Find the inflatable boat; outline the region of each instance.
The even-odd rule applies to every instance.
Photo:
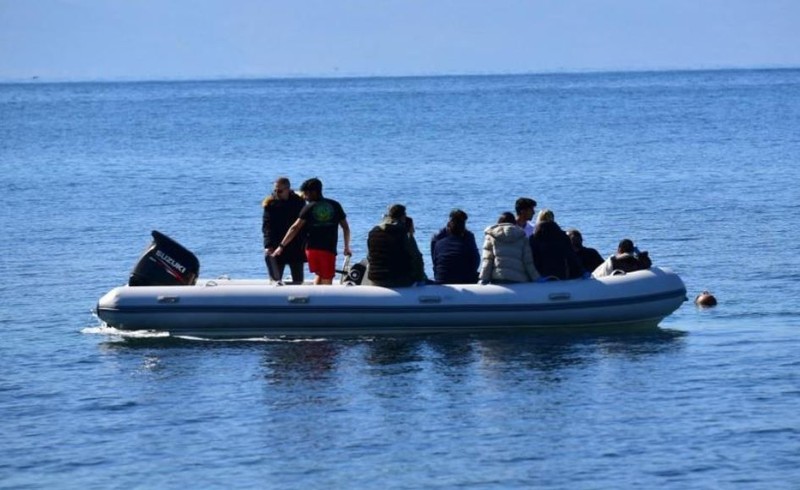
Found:
[[[654,327],[686,301],[686,289],[680,277],[668,269],[656,268],[601,278],[498,285],[426,285],[401,288],[389,288],[358,284],[363,269],[344,270],[342,283],[329,286],[285,285],[264,280],[198,279],[199,263],[193,254],[165,236],[154,231],[152,245],[144,253],[126,285],[112,289],[99,300],[95,314],[108,325],[120,330],[153,330],[181,336],[248,338],[266,336],[317,337],[322,336],[470,332],[561,327]]]

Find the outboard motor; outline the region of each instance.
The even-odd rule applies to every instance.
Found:
[[[199,261],[193,253],[165,235],[157,231],[152,230],[153,241],[140,258],[129,278],[128,286],[142,286],[195,285],[199,272]]]
[[[355,285],[361,285],[367,273],[368,263],[367,259],[362,260],[362,261],[351,266],[347,272],[347,275],[345,281],[350,284]]]

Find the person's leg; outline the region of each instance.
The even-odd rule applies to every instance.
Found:
[[[298,285],[303,283],[304,279],[304,269],[305,265],[304,262],[294,262],[289,264],[292,278],[292,283]]]
[[[311,249],[306,249],[306,255],[308,263],[309,271],[316,275],[312,283],[316,285],[319,284],[319,276],[317,273],[319,267],[317,262],[318,256],[315,250]]]
[[[331,284],[335,273],[335,254],[323,250],[307,249],[306,253],[307,255],[310,271],[316,274],[313,284],[320,285],[327,285]]]

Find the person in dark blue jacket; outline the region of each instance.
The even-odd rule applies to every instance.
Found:
[[[478,279],[478,268],[480,264],[480,258],[474,234],[466,229],[467,214],[458,208],[450,212],[448,224],[433,237],[431,243],[431,255],[433,263],[434,279],[436,283],[451,284],[475,284]]]

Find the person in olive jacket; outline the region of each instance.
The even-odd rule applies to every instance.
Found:
[[[368,262],[367,277],[369,282],[374,285],[386,287],[405,287],[426,281],[423,260],[413,236],[413,223],[407,215],[405,206],[398,204],[393,204],[389,209],[380,224],[374,227],[368,234]]]
[[[262,229],[265,259],[270,278],[274,281],[281,281],[287,264],[290,268],[293,284],[302,284],[304,279],[304,265],[306,258],[304,250],[305,240],[297,239],[288,244],[282,254],[273,257],[273,253],[290,227],[297,219],[300,212],[306,204],[303,198],[292,190],[289,179],[285,177],[280,177],[274,182],[273,193],[262,201],[263,211]]]

